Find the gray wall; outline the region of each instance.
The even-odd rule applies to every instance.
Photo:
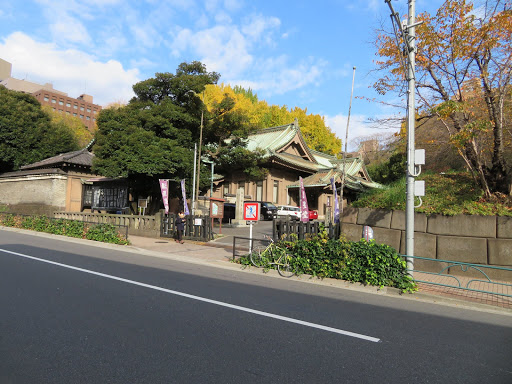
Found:
[[[415,213],[414,256],[443,260],[456,261],[502,267],[512,268],[512,217],[461,215],[453,216],[433,215],[429,216],[419,213]],[[342,218],[342,231],[348,240],[356,241],[361,239],[363,226],[367,225],[372,226],[376,242],[390,245],[402,254],[405,254],[405,211],[389,211],[364,208],[349,208],[345,209]],[[439,272],[439,264],[426,260],[415,259],[415,269]],[[506,280],[512,280],[512,272],[486,269],[494,278],[502,278]]]
[[[66,195],[68,179],[66,175],[35,175],[31,176],[24,176],[0,179],[0,204],[9,206],[12,212],[23,213],[27,213],[23,209],[24,206],[44,206],[55,207],[52,209],[64,210],[66,206]]]

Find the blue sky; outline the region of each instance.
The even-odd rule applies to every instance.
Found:
[[[357,66],[349,132],[349,143],[356,137],[391,131],[372,128],[364,122],[369,118],[388,116],[398,112],[376,103],[370,103],[357,97],[377,97],[371,88],[374,78],[369,73],[376,58],[371,42],[375,29],[382,22],[390,27],[389,10],[384,0],[297,0],[291,1],[223,0],[0,0],[0,58],[13,63],[12,77],[42,83],[51,82],[55,88],[75,97],[83,93],[92,94],[96,103],[102,105],[118,101],[127,102],[133,95],[131,87],[135,82],[152,77],[157,72],[174,72],[181,62],[199,60],[206,64],[207,69],[221,73],[220,82],[252,88],[259,98],[273,104],[307,108],[308,112],[325,116],[327,123],[340,139],[345,137],[346,122],[349,106],[353,66]],[[441,5],[442,0],[416,0],[417,13],[427,10],[432,13]],[[393,1],[393,6],[403,14],[407,13],[407,0]]]

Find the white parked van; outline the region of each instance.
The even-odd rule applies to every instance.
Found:
[[[286,218],[288,217],[292,219],[299,220],[300,218],[300,208],[298,207],[293,206],[281,205],[282,206],[278,206],[277,213],[277,217],[280,218]]]

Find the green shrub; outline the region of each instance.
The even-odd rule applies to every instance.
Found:
[[[25,229],[78,238],[86,238],[86,239],[119,244],[129,244],[129,241],[119,233],[115,226],[108,224],[99,224],[91,226],[86,230],[85,222],[62,219],[51,219],[45,216],[19,216],[11,214],[2,214],[0,216],[0,225]]]
[[[14,227],[16,223],[15,216],[12,214],[2,214],[0,217],[0,224],[7,227]]]
[[[346,261],[346,267],[343,271],[343,279],[368,285],[397,287],[403,291],[415,291],[415,284],[407,273],[406,267],[406,263],[393,247],[385,244],[378,244],[373,240],[369,242],[362,239],[357,242],[351,242],[349,250],[349,256]]]
[[[118,231],[115,226],[108,224],[101,223],[89,227],[86,232],[85,239],[91,240],[110,243],[121,244],[128,244],[128,241],[122,237]]]
[[[65,235],[69,237],[82,238],[84,237],[84,234],[85,226],[83,222],[79,221],[70,220],[66,220],[65,225]]]
[[[290,247],[290,243],[286,243],[289,252],[295,256],[292,262],[299,274],[306,274],[323,278],[333,278],[362,283],[366,285],[395,287],[404,292],[412,292],[416,290],[416,284],[406,272],[406,263],[393,247],[383,244],[378,244],[373,241],[367,242],[364,239],[358,242],[353,242],[342,239],[326,239],[326,233],[308,239],[296,241]],[[235,262],[244,265],[252,265],[248,256],[238,258]]]

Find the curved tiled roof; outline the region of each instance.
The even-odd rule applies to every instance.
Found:
[[[20,167],[21,170],[38,169],[45,168],[54,167],[66,164],[70,164],[91,167],[94,155],[85,148],[84,149],[77,151],[70,152],[61,154],[30,164]]]

